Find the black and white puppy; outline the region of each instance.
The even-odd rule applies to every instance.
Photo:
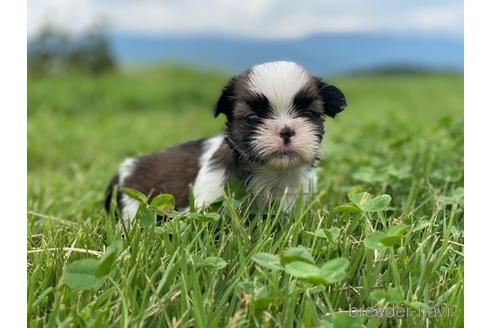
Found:
[[[224,114],[227,118],[225,133],[211,138],[188,142],[145,156],[125,160],[121,165],[118,173],[109,184],[105,207],[109,209],[112,191],[118,188],[131,187],[151,197],[161,193],[170,193],[175,196],[178,210],[188,207],[190,184],[197,208],[209,205],[222,195],[226,181],[233,176],[242,181],[247,191],[256,196],[256,200],[265,205],[268,201],[282,199],[285,209],[291,206],[300,193],[310,196],[316,190],[317,180],[314,168],[319,158],[324,131],[323,121],[326,116],[334,117],[346,107],[345,97],[340,90],[311,75],[296,63],[282,61],[258,65],[235,77],[225,86],[215,108],[215,115]],[[124,220],[132,220],[139,206],[138,202],[119,192],[118,205]]]

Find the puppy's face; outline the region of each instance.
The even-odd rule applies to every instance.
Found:
[[[347,106],[344,96],[337,88],[328,85],[306,72],[303,68],[292,62],[274,62],[256,66],[242,74],[233,78],[225,88],[217,104],[215,115],[223,113],[227,116],[227,122],[226,139],[237,154],[242,162],[250,165],[263,166],[278,170],[298,167],[304,165],[314,164],[318,158],[324,131],[323,121],[326,116],[334,117]]]

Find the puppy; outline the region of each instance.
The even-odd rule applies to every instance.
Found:
[[[231,79],[224,89],[215,107],[215,117],[223,113],[227,118],[225,133],[211,138],[187,142],[149,155],[125,160],[121,165],[118,173],[109,184],[106,197],[106,210],[110,207],[112,192],[126,186],[135,189],[151,197],[163,193],[170,193],[175,196],[177,209],[184,209],[188,206],[190,189],[197,207],[204,207],[216,201],[223,193],[225,183],[232,177],[238,178],[244,185],[247,191],[255,196],[256,202],[261,206],[272,200],[281,200],[285,209],[289,209],[301,192],[308,197],[316,190],[317,178],[314,169],[318,161],[324,132],[324,120],[326,116],[333,118],[346,107],[345,97],[340,90],[311,75],[296,63],[282,61],[258,65]],[[140,204],[119,191],[117,200],[123,220],[132,221]]]

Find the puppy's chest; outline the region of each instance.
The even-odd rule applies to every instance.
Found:
[[[307,168],[304,167],[293,170],[283,171],[277,171],[265,169],[258,170],[250,175],[245,181],[245,185],[248,192],[260,196],[260,198],[265,199],[279,200],[284,197],[288,200],[295,199],[300,193],[308,195],[315,191],[316,185],[316,175],[314,171],[311,167]]]

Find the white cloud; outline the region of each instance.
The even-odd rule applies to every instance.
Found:
[[[164,34],[220,33],[237,36],[269,38],[293,38],[321,32],[378,32],[399,31],[438,32],[461,36],[463,32],[463,2],[455,0],[408,0],[404,1],[384,0],[312,0],[308,1],[280,0],[169,0],[165,1],[150,0],[28,0],[28,33],[32,34],[48,22],[62,27],[70,31],[79,32],[90,26],[99,19],[105,18],[115,30],[139,33]]]

